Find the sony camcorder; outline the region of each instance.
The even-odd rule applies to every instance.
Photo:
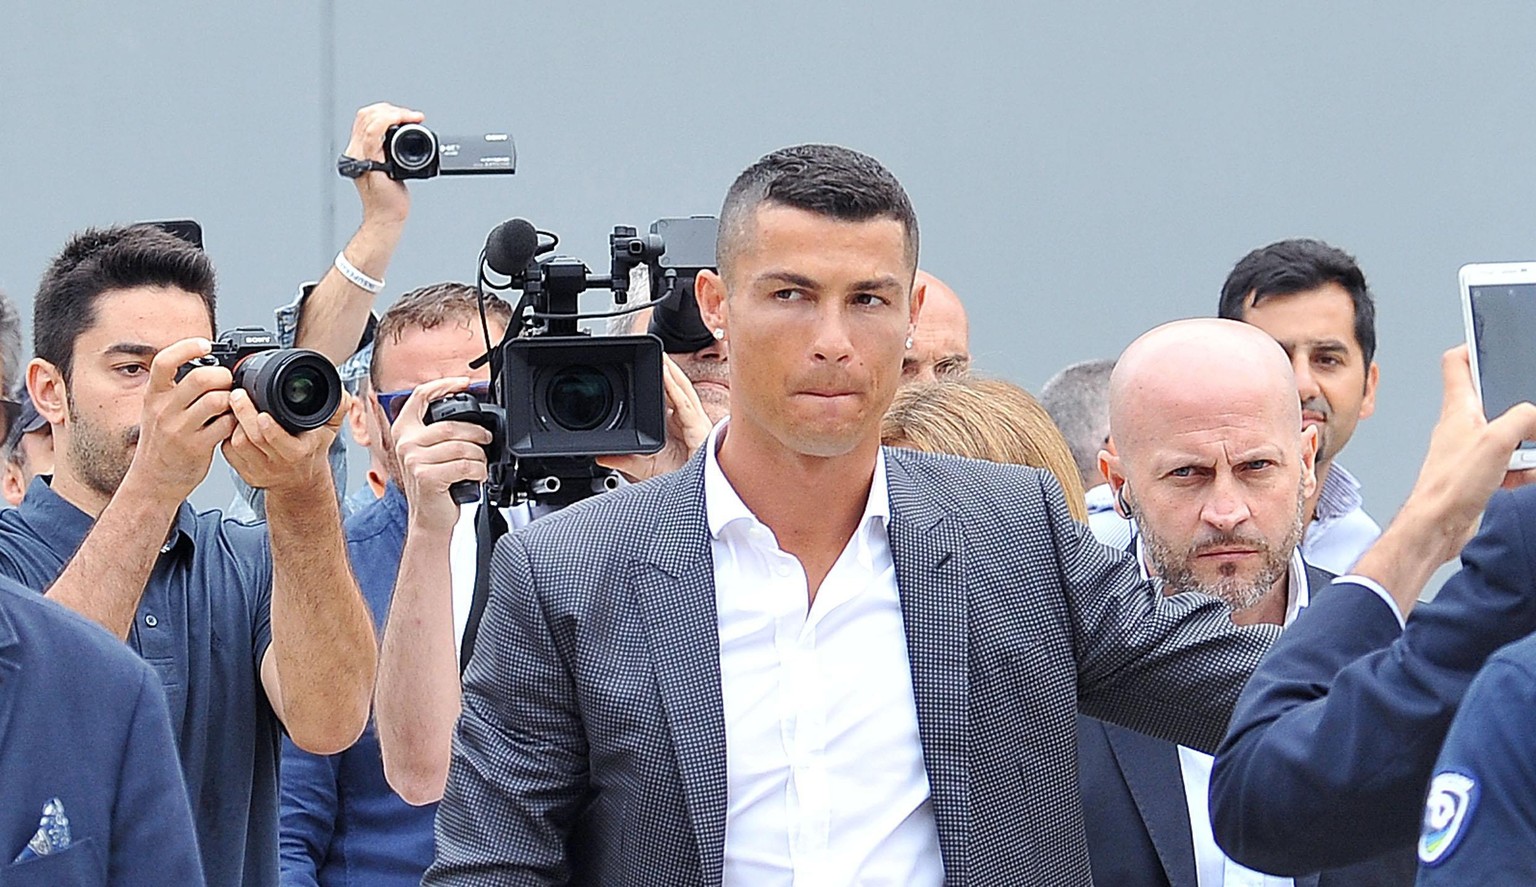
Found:
[[[337,369],[324,355],[309,349],[279,347],[273,334],[260,328],[239,328],[222,333],[215,341],[210,354],[190,361],[178,368],[175,378],[178,382],[189,372],[201,366],[224,366],[233,374],[233,387],[245,390],[258,410],[270,414],[279,425],[292,434],[325,426],[339,407],[343,388]]]
[[[420,123],[391,125],[384,137],[384,170],[390,178],[397,180],[430,178],[439,175],[515,174],[516,149],[510,133],[501,132],[465,137],[441,137]]]

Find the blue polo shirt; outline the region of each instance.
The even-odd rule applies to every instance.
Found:
[[[1536,884],[1536,717],[1536,635],[1509,644],[1491,656],[1468,689],[1442,747],[1428,791],[1423,829],[1419,843],[1420,885],[1475,885]]]
[[[278,876],[277,801],[279,723],[260,684],[259,664],[270,643],[271,556],[265,528],[224,520],[217,511],[197,513],[184,501],[148,581],[127,642],[159,675],[167,700],[209,887],[275,884]],[[57,495],[42,478],[36,479],[19,507],[0,512],[0,573],[34,589],[44,589],[56,579],[92,528],[93,519]]]
[[[381,748],[375,724],[372,718],[357,743],[340,754],[321,756],[302,751],[287,740],[283,741],[281,787],[281,859],[283,887],[416,887],[433,858],[436,803],[413,807],[391,789],[384,774]],[[382,637],[406,536],[407,504],[399,489],[391,482],[384,496],[356,513],[345,522],[348,552],[361,592],[371,609],[378,635]]]

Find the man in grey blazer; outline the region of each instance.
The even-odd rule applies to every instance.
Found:
[[[900,380],[900,363],[922,301],[911,288],[919,251],[916,218],[901,185],[874,160],[843,148],[805,145],[768,154],[733,183],[721,212],[717,274],[700,273],[696,290],[704,321],[730,349],[731,415],[681,471],[584,502],[501,540],[492,563],[492,593],[464,681],[463,706],[427,884],[936,884],[1085,885],[1090,878],[1075,770],[1075,714],[1079,711],[1208,752],[1219,738],[1239,689],[1274,636],[1273,627],[1236,628],[1219,601],[1190,595],[1163,598],[1123,553],[1103,548],[1069,517],[1059,488],[1045,472],[879,448],[879,422]],[[1389,620],[1391,606],[1365,587],[1338,587]],[[1396,591],[1399,576],[1384,567],[1375,578]]]

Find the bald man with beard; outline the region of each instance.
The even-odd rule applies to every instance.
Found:
[[[1099,460],[1121,511],[1135,518],[1138,533],[1131,546],[1147,575],[1161,577],[1166,595],[1195,591],[1225,601],[1236,623],[1288,625],[1334,577],[1305,563],[1299,551],[1305,503],[1316,487],[1317,429],[1302,426],[1294,377],[1284,351],[1261,329],[1228,320],[1192,320],[1163,325],[1137,340],[1118,361],[1110,381],[1110,444]],[[1094,882],[1121,885],[1232,885],[1252,883],[1314,885],[1410,885],[1416,872],[1412,853],[1402,852],[1345,870],[1271,882],[1226,857],[1213,840],[1206,805],[1212,756],[1097,720],[1079,716],[1080,778]]]

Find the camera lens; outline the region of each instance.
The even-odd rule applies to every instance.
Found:
[[[283,378],[281,385],[281,399],[286,406],[300,413],[312,412],[318,401],[323,400],[320,396],[324,390],[324,381],[313,367],[299,365]]]
[[[560,367],[549,381],[546,391],[546,408],[548,416],[562,428],[571,431],[589,431],[602,426],[608,419],[615,401],[614,389],[607,376],[596,368],[584,365]]]
[[[436,156],[437,148],[436,138],[431,131],[417,124],[409,124],[398,127],[389,145],[389,151],[395,165],[405,170],[414,171],[426,168]]]
[[[268,413],[286,430],[295,433],[325,426],[340,404],[342,386],[337,370],[323,354],[307,349],[276,349],[255,354],[241,363],[237,369],[235,383],[247,391],[257,409]]]

